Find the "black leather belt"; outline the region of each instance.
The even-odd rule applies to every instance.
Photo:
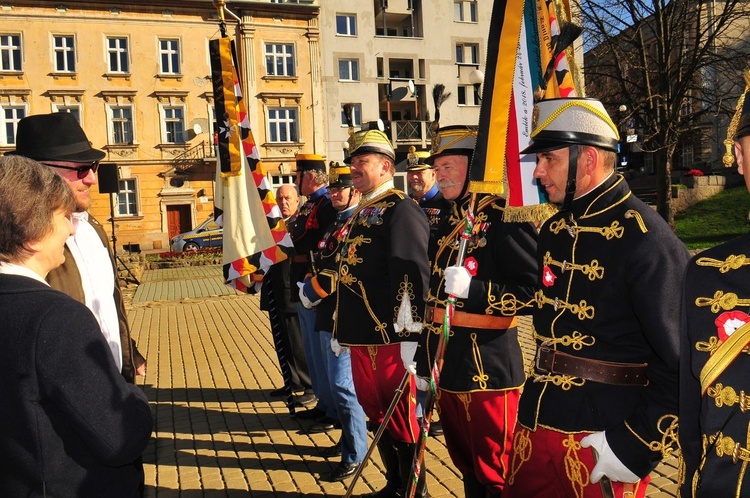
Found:
[[[627,386],[645,386],[649,383],[646,375],[648,363],[635,364],[603,361],[570,355],[541,345],[537,350],[535,364],[536,370],[543,374],[552,373],[562,375],[567,375],[605,384]]]

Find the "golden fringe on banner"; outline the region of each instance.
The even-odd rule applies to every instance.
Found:
[[[532,206],[505,206],[503,221],[516,223],[521,222],[531,222],[541,224],[559,211],[555,205],[547,203],[548,204],[540,204]]]

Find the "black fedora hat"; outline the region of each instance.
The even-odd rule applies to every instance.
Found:
[[[38,161],[53,161],[92,162],[101,160],[106,156],[105,152],[92,148],[85,133],[74,116],[66,112],[55,113],[29,116],[19,120],[16,138],[16,150],[6,153],[8,154],[24,156]]]

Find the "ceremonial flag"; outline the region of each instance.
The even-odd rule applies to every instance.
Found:
[[[287,231],[254,141],[247,113],[243,101],[231,42],[228,37],[209,41],[218,141],[215,199],[215,219],[223,228],[223,273],[226,284],[240,291],[254,293],[260,290],[263,276],[270,266],[287,258],[293,251],[293,244]]]
[[[545,87],[543,98],[568,97],[577,95],[567,60],[572,60],[571,49],[563,51],[555,58],[553,78],[544,82],[544,73],[553,55],[559,33],[557,10],[563,10],[562,15],[569,18],[568,0],[496,0],[492,14],[477,144],[471,168],[470,192],[499,194],[504,192],[504,182],[507,181],[508,189],[505,217],[509,221],[542,221],[556,211],[548,202],[543,188],[533,176],[536,161],[535,154],[520,155],[520,151],[529,145],[533,124],[535,92],[541,86]],[[512,39],[514,46],[511,50],[507,48]],[[514,53],[516,57],[510,58],[508,53]]]

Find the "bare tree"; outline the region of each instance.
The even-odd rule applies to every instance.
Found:
[[[638,146],[645,152],[653,152],[657,178],[657,211],[672,225],[673,215],[670,204],[672,165],[681,144],[696,144],[698,148],[707,147],[706,137],[713,137],[716,158],[720,131],[729,121],[742,86],[742,73],[750,61],[750,2],[746,0],[576,0],[583,23],[586,52],[584,66],[588,94],[601,99],[620,123],[622,132],[638,130]]]

